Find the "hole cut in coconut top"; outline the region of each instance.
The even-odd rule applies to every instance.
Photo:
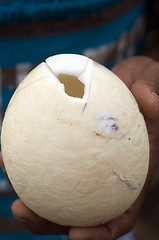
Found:
[[[47,58],[46,61],[46,65],[49,69],[51,72],[52,77],[66,94],[70,97],[75,101],[87,102],[89,94],[92,76],[92,69],[93,61],[85,56],[73,54],[60,54]]]
[[[64,84],[65,92],[67,94],[70,96],[78,98],[83,98],[84,94],[84,89],[85,85],[76,77],[71,75],[63,74],[59,74],[57,77],[62,84]]]

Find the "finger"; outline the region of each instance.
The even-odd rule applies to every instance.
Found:
[[[151,58],[144,56],[135,56],[137,57],[132,57],[124,60],[115,65],[112,69],[112,70],[118,77],[122,79],[126,85],[127,85],[129,89],[135,80],[143,76],[159,76],[159,63]]]
[[[141,108],[144,115],[147,120],[155,120],[159,119],[159,78],[155,77],[146,76],[140,78],[135,81],[131,88],[132,93],[136,99],[138,103]]]
[[[135,202],[134,203],[126,212],[117,218],[105,224],[95,227],[88,227],[84,228],[76,227],[71,228],[69,234],[71,240],[100,240],[114,240],[122,236],[131,231],[134,226],[139,210],[144,198],[146,186],[146,182],[145,184],[142,191]]]
[[[136,200],[128,210],[123,214],[122,215],[106,224],[106,228],[109,229],[110,234],[111,238],[109,239],[114,240],[124,235],[132,230],[136,222],[136,219],[140,210],[140,208],[143,202],[146,192],[147,186],[147,182],[145,182],[145,183],[142,190],[140,194]]]
[[[150,58],[141,56],[142,57],[134,57],[121,62],[121,63],[118,64],[111,70],[120,77],[131,91],[137,100],[140,106],[145,117],[150,120],[157,120],[159,117],[159,63],[154,60]]]
[[[100,240],[111,240],[111,238],[109,230],[105,226],[101,225],[102,226],[92,227],[87,227],[83,228],[77,227],[72,227],[69,232],[69,236],[71,239],[72,240]]]
[[[135,218],[131,218],[131,216],[126,212],[121,216],[110,222],[104,225],[99,226],[95,227],[84,228],[74,227],[70,229],[69,235],[71,239],[72,240],[100,240],[114,240],[123,235],[124,235],[130,231],[133,227],[135,223]]]
[[[69,227],[65,227],[52,223],[49,221],[42,218],[33,212],[19,199],[15,200],[17,201],[14,201],[11,207],[13,214],[15,217],[16,218],[20,221],[32,232],[36,234],[42,235],[45,234],[59,234],[68,235]]]
[[[2,153],[0,151],[0,166],[2,169],[3,171],[4,169],[4,164],[2,158]]]
[[[128,211],[126,212],[122,215],[114,220],[106,224],[106,228],[109,229],[110,235],[110,239],[113,240],[114,240],[126,234],[132,230],[135,224],[136,220],[136,212],[134,216],[131,216],[130,212]]]
[[[2,155],[0,151],[0,168],[3,162],[2,159]]]

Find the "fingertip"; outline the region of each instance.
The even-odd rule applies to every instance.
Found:
[[[142,82],[139,81],[139,82],[134,83],[131,88],[132,93],[136,99],[138,103],[141,108],[143,114],[145,118],[145,119],[150,120],[158,120],[159,118],[159,97],[155,90],[152,89],[147,85]]]
[[[16,200],[12,203],[11,208],[13,214],[15,218],[24,223],[31,223],[39,221],[39,218],[41,221],[41,218],[35,213],[26,206],[21,199],[18,199]]]
[[[14,214],[16,215],[19,211],[19,207],[20,207],[22,203],[21,199],[17,199],[12,203],[11,208],[12,212],[16,213]]]
[[[92,232],[88,229],[77,227],[72,227],[69,231],[69,236],[71,240],[82,240],[80,239],[85,240],[91,240],[92,238],[91,233]]]
[[[11,206],[12,214],[13,212],[14,217],[22,222],[24,222],[26,219],[27,211],[29,211],[29,210],[22,201],[21,199],[18,199],[14,201]]]
[[[72,227],[69,232],[69,236],[71,239],[72,240],[100,240],[98,239],[102,240],[106,240],[104,239],[110,240],[110,234],[106,227],[102,225],[94,227]]]

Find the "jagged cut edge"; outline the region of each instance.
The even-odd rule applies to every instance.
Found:
[[[47,75],[56,82],[61,89],[65,92],[65,88],[63,84],[59,81],[58,76],[60,74],[66,74],[71,75],[78,78],[78,80],[82,82],[84,85],[84,94],[82,98],[74,97],[67,95],[69,97],[74,101],[82,102],[86,103],[88,100],[90,89],[92,79],[92,75],[93,61],[85,56],[73,54],[59,54],[61,55],[57,55],[47,58],[44,64]]]

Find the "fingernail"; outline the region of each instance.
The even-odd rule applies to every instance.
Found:
[[[159,99],[159,97],[155,92],[151,92],[153,93],[151,94]]]
[[[19,217],[15,216],[16,219],[22,223],[28,222],[26,221],[28,220],[22,217]]]

